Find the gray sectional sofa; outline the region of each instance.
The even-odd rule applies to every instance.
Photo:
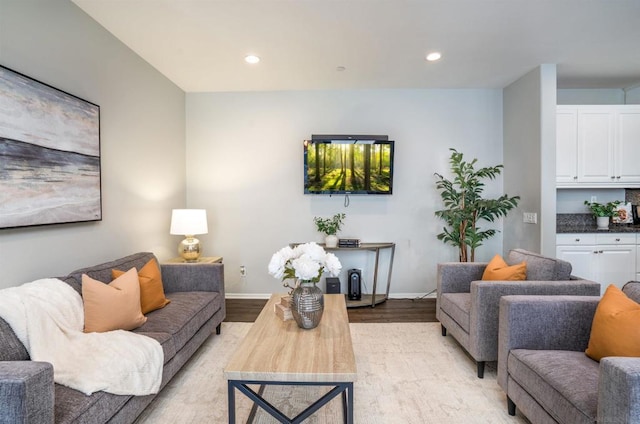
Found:
[[[98,392],[88,396],[78,391],[53,383],[53,367],[48,363],[31,361],[26,350],[7,323],[0,318],[0,423],[132,423],[156,396],[127,396]],[[164,355],[164,363],[161,388],[165,386],[201,345],[215,330],[218,335],[225,316],[225,301],[223,263],[209,264],[161,264],[161,272],[165,294],[171,301],[166,307],[147,313],[147,322],[133,331],[154,338],[161,344]],[[61,279],[70,285],[81,294],[81,275],[85,273],[96,280],[110,282],[112,269],[139,269],[155,256],[151,253],[141,252],[110,262],[78,270]]]
[[[605,357],[599,363],[589,358],[585,353],[590,337],[592,322],[600,298],[573,296],[506,296],[501,299],[499,341],[498,382],[507,395],[508,413],[514,415],[517,407],[533,424],[544,423],[561,423],[572,424],[589,423],[617,424],[640,423],[640,358],[620,357]],[[625,285],[623,292],[634,301],[640,302],[640,282],[630,282]]]

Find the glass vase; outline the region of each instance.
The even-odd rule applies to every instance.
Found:
[[[292,295],[291,308],[293,317],[299,327],[303,329],[312,329],[318,326],[322,317],[324,309],[324,298],[322,290],[316,286],[316,283],[308,281],[300,281],[293,291]]]

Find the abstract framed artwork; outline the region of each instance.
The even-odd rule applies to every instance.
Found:
[[[99,106],[38,81],[0,65],[0,229],[41,225],[95,221],[102,220],[100,144],[100,110]]]

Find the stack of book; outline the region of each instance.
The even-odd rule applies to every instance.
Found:
[[[338,243],[338,247],[343,248],[356,248],[360,246],[360,240],[358,239],[339,239]]]
[[[283,296],[280,300],[280,302],[274,305],[274,310],[277,316],[281,318],[284,321],[294,319],[291,310],[291,296]]]

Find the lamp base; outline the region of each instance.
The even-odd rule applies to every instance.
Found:
[[[186,239],[182,240],[178,247],[178,252],[180,256],[187,262],[197,262],[201,254],[201,250],[200,241],[196,238],[192,236],[186,236]]]

